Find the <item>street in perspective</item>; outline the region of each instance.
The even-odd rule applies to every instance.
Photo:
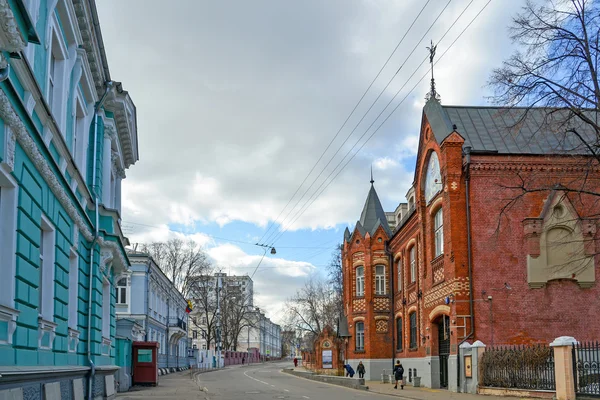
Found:
[[[600,398],[600,82],[600,0],[310,0],[304,1],[248,0],[0,0],[0,400],[271,399],[348,399],[479,400],[485,398],[541,398],[567,400]]]

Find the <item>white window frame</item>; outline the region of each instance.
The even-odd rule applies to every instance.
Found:
[[[376,265],[375,268],[375,294],[378,295],[385,295],[387,294],[386,285],[386,273],[385,266],[383,265]],[[379,269],[383,270],[381,274],[378,273],[378,269]]]
[[[66,94],[68,90],[68,83],[66,77],[67,61],[69,57],[67,48],[64,40],[55,14],[53,12],[49,21],[50,28],[49,32],[50,36],[50,45],[47,58],[47,78],[48,86],[46,90],[46,99],[50,107],[52,114],[58,125],[62,135],[66,138],[66,131],[65,127],[66,121]],[[55,59],[54,70],[54,74],[51,73],[52,61],[53,57]],[[54,89],[51,94],[50,87],[51,81]]]
[[[121,306],[129,306],[129,293],[128,276],[120,276],[116,281],[115,287],[116,301],[116,305]],[[120,282],[125,279],[125,285],[121,285]],[[123,297],[123,290],[125,291]]]
[[[73,134],[71,148],[72,146],[72,155],[76,166],[83,175],[84,161],[86,157],[86,145],[85,134],[87,122],[87,109],[78,86],[75,87],[75,97],[73,103]]]
[[[39,266],[40,270],[39,299],[38,312],[40,317],[44,320],[50,322],[54,322],[54,303],[55,257],[56,251],[55,246],[56,240],[54,227],[48,218],[42,214],[40,237],[41,241],[40,246],[40,261]]]
[[[356,268],[356,296],[359,297],[363,297],[364,295],[365,283],[365,270],[364,266],[359,266],[357,267]],[[361,272],[359,275],[359,271]]]
[[[416,244],[410,248],[409,252],[409,256],[410,278],[410,282],[412,283],[416,282],[416,273],[417,267],[416,269],[417,264],[416,255]]]
[[[440,256],[444,253],[444,249],[443,224],[443,208],[440,207],[436,212],[434,216],[434,258]]]
[[[110,311],[111,299],[111,285],[108,279],[104,278],[103,280],[102,297],[102,337],[106,339],[110,339],[110,323],[111,315]]]
[[[6,322],[6,336],[7,340],[0,340],[0,345],[11,345],[19,312],[14,307],[16,266],[17,216],[18,194],[18,184],[9,173],[0,167],[0,222],[0,264],[0,302],[0,322]]]
[[[78,299],[79,277],[79,257],[76,250],[77,244],[74,244],[70,251],[69,266],[69,287],[68,326],[71,329],[77,330],[78,324]]]
[[[364,331],[364,327],[365,325],[363,321],[359,321],[355,323],[355,331],[356,335],[355,348],[356,351],[364,351],[365,349],[364,345],[365,345],[364,335],[365,335]]]

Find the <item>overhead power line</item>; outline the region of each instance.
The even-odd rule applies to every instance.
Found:
[[[186,232],[169,228],[164,226],[159,226],[140,223],[128,221],[123,221],[123,224],[127,224],[140,226],[159,229],[166,229],[171,232],[187,235],[191,232]],[[243,241],[227,238],[212,235],[201,232],[192,232],[195,234],[200,234],[208,237],[214,239],[229,242],[250,245],[255,246],[256,244],[252,242]],[[326,250],[331,248],[331,246],[279,246],[278,249],[324,249]]]
[[[272,240],[271,246],[293,225],[327,188],[337,177],[341,172],[364,146],[380,129],[415,89],[428,74],[428,71],[423,75],[400,102],[382,122],[375,130],[326,185],[319,193],[319,190],[327,180],[362,139],[391,103],[397,96],[427,59],[427,56],[398,91],[382,111],[349,151],[317,189],[293,219],[283,231]],[[466,26],[439,58],[434,62],[435,66],[447,53],[472,24],[493,0],[489,0]],[[450,27],[444,34],[438,43],[444,38],[473,2],[472,0],[465,8]],[[314,196],[317,192],[318,194]]]
[[[364,98],[387,65],[412,28],[431,0],[427,0],[417,15],[413,20],[411,24],[379,71],[369,85],[351,111],[343,123],[320,156],[294,193],[288,201],[275,220],[271,221],[265,232],[258,242],[258,243],[262,243],[262,241],[265,236],[274,226],[302,187],[324,156],[341,132]],[[394,76],[398,74],[398,70]],[[283,221],[279,224],[282,225]]]

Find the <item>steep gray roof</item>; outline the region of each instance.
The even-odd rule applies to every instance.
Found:
[[[373,235],[379,225],[382,225],[388,236],[391,236],[391,231],[387,222],[386,216],[377,194],[372,183],[370,189],[357,226],[361,226],[366,231]]]
[[[437,142],[440,143],[454,130],[452,125],[456,125],[456,130],[465,140],[464,147],[469,146],[475,151],[495,152],[503,154],[534,154],[538,155],[551,154],[584,154],[589,153],[572,133],[565,133],[569,128],[574,127],[589,141],[596,143],[595,134],[590,126],[583,123],[571,120],[566,124],[569,111],[565,110],[554,110],[547,108],[470,107],[460,106],[443,106],[437,100],[429,99],[424,108],[424,112],[431,126]]]

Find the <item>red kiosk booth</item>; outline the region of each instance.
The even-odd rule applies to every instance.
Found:
[[[133,375],[132,379],[134,384],[149,384],[155,386],[158,384],[158,378],[157,355],[159,346],[159,342],[133,342],[133,362],[132,369]]]

